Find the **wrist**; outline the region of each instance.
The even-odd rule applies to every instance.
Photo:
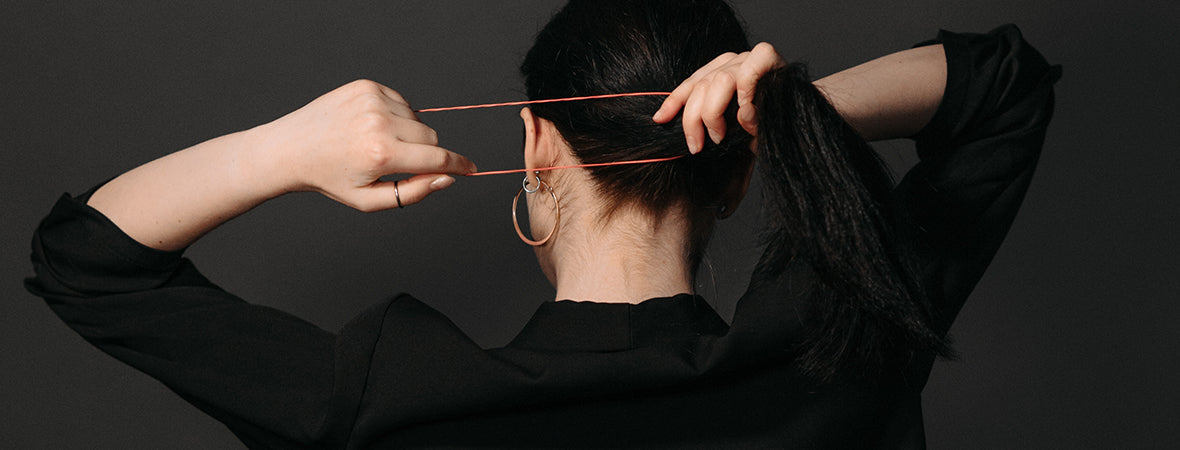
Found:
[[[946,65],[942,45],[934,45],[897,52],[862,64],[818,80],[814,83],[843,118],[867,140],[889,139],[910,136],[918,132],[930,120],[940,103],[946,82]]]
[[[281,141],[282,134],[275,130],[273,123],[268,123],[230,135],[239,141],[240,155],[236,165],[239,180],[250,195],[263,201],[289,193],[306,190],[302,185],[298,176],[298,165],[285,152],[290,147]]]

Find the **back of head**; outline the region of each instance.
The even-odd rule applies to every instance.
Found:
[[[530,100],[631,92],[670,91],[697,69],[724,52],[743,52],[750,48],[743,28],[730,7],[721,0],[572,0],[556,14],[538,36],[521,67]],[[590,170],[599,192],[593,193],[607,201],[607,217],[619,208],[636,208],[652,215],[667,214],[671,208],[682,208],[692,221],[694,234],[689,251],[697,261],[727,182],[740,174],[749,161],[749,135],[734,124],[728,128],[734,131],[719,145],[712,145],[699,155],[663,163],[599,167]],[[650,118],[664,100],[660,95],[533,105],[534,115],[552,121],[581,163],[597,163],[666,157],[688,154],[681,123],[657,124]]]
[[[763,181],[768,250],[760,264],[761,276],[768,277],[797,261],[810,266],[820,287],[807,296],[800,318],[806,330],[795,350],[799,367],[818,381],[833,381],[848,377],[872,377],[913,360],[916,353],[950,355],[945,336],[932,328],[932,312],[907,256],[906,240],[898,239],[891,225],[899,221],[887,200],[893,184],[888,172],[867,142],[851,128],[812,83],[801,63],[768,72],[759,82],[754,102],[758,112],[757,156]],[[720,0],[571,0],[540,33],[521,67],[530,100],[644,91],[669,91],[721,53],[749,51],[745,32],[729,6]],[[600,196],[608,201],[608,216],[616,208],[635,207],[652,215],[684,210],[694,231],[687,249],[693,263],[697,263],[728,185],[749,167],[751,138],[736,122],[732,104],[726,136],[719,145],[707,140],[700,154],[663,163],[599,167],[590,170]],[[552,122],[583,164],[677,156],[689,153],[679,120],[657,125],[650,118],[664,99],[656,96],[538,104],[533,113]]]

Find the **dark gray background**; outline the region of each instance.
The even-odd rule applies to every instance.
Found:
[[[559,1],[424,1],[395,2],[201,2],[199,8],[154,1],[85,2],[5,1],[0,11],[0,224],[0,444],[8,448],[241,448],[230,433],[151,379],[94,350],[59,322],[44,304],[24,291],[29,237],[60,192],[78,192],[139,164],[213,137],[267,122],[352,79],[370,78],[399,90],[417,107],[522,99],[516,68],[536,32]],[[807,60],[819,76],[932,37],[939,28],[980,31],[1015,21],[1050,60],[1066,67],[1038,176],[1003,248],[953,328],[963,360],[937,365],[925,394],[928,437],[932,448],[1143,448],[1175,443],[1177,347],[1177,175],[1177,55],[1180,51],[1171,33],[1180,17],[1175,1],[1049,2],[1007,1],[943,2],[735,2],[754,39],[772,41],[788,59]],[[419,207],[365,215],[314,194],[294,195],[269,203],[210,234],[188,252],[212,279],[253,302],[276,306],[334,330],[362,308],[396,291],[410,291],[447,314],[484,346],[502,345],[521,327],[537,303],[553,295],[527,247],[516,241],[507,208],[520,180],[510,176],[463,180]],[[519,167],[520,130],[515,108],[422,117],[440,131],[443,145],[468,155],[485,169]],[[741,290],[757,218],[749,204],[725,227],[712,259],[716,281],[700,286],[725,317],[731,316],[733,293]],[[889,142],[879,146],[900,166],[913,162],[908,142]]]

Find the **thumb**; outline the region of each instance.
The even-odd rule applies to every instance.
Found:
[[[739,108],[737,115],[737,119],[741,127],[751,135],[757,136],[757,107],[752,103],[747,103]]]

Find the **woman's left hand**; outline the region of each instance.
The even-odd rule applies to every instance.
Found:
[[[683,107],[683,127],[690,152],[694,154],[703,150],[706,132],[713,142],[720,143],[727,131],[724,114],[735,94],[739,108],[737,115],[738,122],[749,134],[755,134],[757,129],[756,113],[753,101],[756,86],[759,79],[769,71],[785,65],[785,61],[769,43],[761,42],[749,51],[738,54],[732,53],[723,54],[699,69],[681,84],[666,98],[661,107],[652,117],[656,123],[670,122]]]

